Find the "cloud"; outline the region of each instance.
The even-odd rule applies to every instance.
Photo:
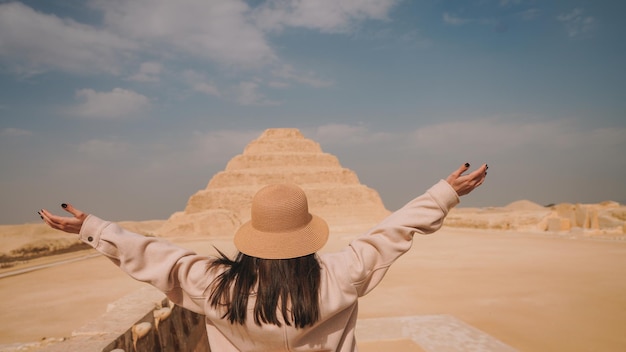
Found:
[[[286,27],[298,27],[318,30],[328,33],[342,33],[351,32],[356,24],[361,21],[370,19],[387,20],[390,9],[395,5],[396,0],[355,0],[347,1],[325,0],[303,0],[297,1],[271,0],[256,8],[253,15],[258,26],[267,31],[279,31]]]
[[[247,144],[256,139],[262,134],[263,130],[216,130],[207,132],[195,132],[192,138],[192,148],[197,156],[196,160],[202,160],[209,163],[221,163],[226,162],[236,155],[241,154]]]
[[[116,88],[109,92],[97,92],[92,89],[82,89],[77,91],[75,95],[82,102],[75,106],[69,108],[65,112],[72,116],[91,119],[126,119],[140,117],[144,115],[150,107],[150,102],[147,97],[133,91],[120,88]]]
[[[443,20],[445,24],[457,26],[465,24],[470,22],[472,20],[467,19],[463,19],[459,17],[457,17],[446,12],[443,15]]]
[[[128,143],[112,140],[92,139],[78,145],[78,150],[80,153],[87,154],[88,157],[107,158],[116,158],[120,156],[128,153],[130,146]]]
[[[333,80],[322,78],[310,70],[298,69],[280,59],[271,47],[268,37],[271,32],[287,27],[298,27],[329,33],[343,33],[353,30],[358,23],[368,20],[385,20],[397,0],[302,0],[298,1],[270,0],[254,7],[243,0],[218,1],[184,0],[173,2],[166,0],[94,0],[87,3],[91,11],[102,16],[101,24],[91,25],[41,12],[18,2],[0,4],[0,61],[14,72],[28,76],[54,70],[75,74],[83,74],[124,76],[126,80],[144,83],[161,82],[164,72],[173,72],[176,64],[206,65],[218,64],[210,79],[197,72],[194,77],[184,70],[183,81],[194,91],[246,106],[276,106],[281,102],[266,97],[262,90],[269,88],[283,88],[297,84],[318,88],[333,86]],[[93,118],[120,118],[145,111],[150,104],[146,97],[132,91],[116,90],[106,93],[87,89],[77,92],[76,97],[84,102],[66,111],[69,115]],[[114,100],[117,104],[107,104]]]
[[[266,39],[263,32],[249,22],[248,18],[250,10],[247,4],[241,0],[219,1],[182,0],[174,2],[166,0],[138,0],[132,1],[108,0],[94,2],[93,6],[104,13],[104,22],[109,30],[145,43],[150,46],[165,50],[175,57],[179,55],[187,55],[200,59],[208,59],[222,65],[244,67],[259,67],[275,60],[276,56]]]
[[[541,12],[540,10],[535,8],[531,8],[520,12],[517,15],[522,18],[522,19],[527,21],[532,20],[540,16]]]
[[[480,119],[471,121],[456,121],[426,126],[418,129],[413,134],[412,139],[417,147],[428,149],[434,153],[449,153],[451,149],[470,150],[475,149],[479,153],[500,153],[534,141],[542,141],[541,135],[547,131],[544,125],[532,123],[526,124],[514,124],[493,119]]]
[[[266,84],[270,87],[280,89],[289,87],[290,85],[289,83],[281,81],[271,81]]]
[[[360,125],[338,124],[326,124],[318,127],[311,132],[311,138],[323,145],[335,146],[344,145],[349,145],[353,146],[367,144],[375,144],[387,141],[393,138],[391,134],[384,132],[374,132],[369,130],[366,126]]]
[[[139,72],[128,78],[133,81],[144,82],[157,82],[160,80],[160,76],[163,70],[163,64],[156,62],[145,62],[140,64]]]
[[[208,95],[219,96],[217,97],[221,96],[221,94],[217,87],[211,84],[203,82],[197,82],[193,87],[194,90]]]
[[[412,133],[411,139],[416,147],[428,150],[435,155],[455,153],[460,150],[479,155],[490,156],[522,151],[569,152],[577,151],[582,153],[586,150],[613,150],[614,146],[626,144],[626,140],[622,137],[626,134],[626,129],[609,129],[601,128],[590,130],[584,130],[567,120],[543,121],[520,118],[516,120],[505,120],[497,118],[484,118],[468,121],[456,121],[426,126],[418,129]],[[541,158],[537,153],[536,158]]]
[[[523,0],[500,0],[499,5],[502,7],[508,7],[516,5],[519,5],[525,1]]]
[[[199,72],[192,70],[185,70],[182,75],[185,81],[192,89],[194,91],[221,98],[222,94],[216,85],[205,77],[205,75]]]
[[[626,128],[603,128],[585,129],[573,119],[543,120],[527,116],[482,118],[426,125],[416,129],[397,132],[374,130],[366,125],[338,124],[326,124],[307,130],[304,134],[323,145],[335,146],[375,146],[393,144],[396,150],[417,151],[421,154],[429,154],[434,156],[453,155],[459,152],[488,156],[505,155],[521,152],[534,152],[538,150],[557,154],[566,153],[573,155],[581,155],[591,151],[603,150],[609,152],[614,152],[626,146]],[[533,157],[540,158],[540,154]]]
[[[415,47],[423,49],[428,48],[432,46],[432,41],[424,36],[422,32],[416,29],[404,33],[397,37],[399,42],[410,47]]]
[[[375,41],[375,48],[378,50],[388,50],[388,45],[397,45],[411,49],[425,49],[433,46],[433,41],[424,35],[423,31],[414,28],[412,29],[404,29],[396,30],[388,26],[383,28],[374,28],[366,27],[352,34],[351,37],[358,40]]]
[[[571,38],[582,38],[589,37],[593,30],[595,25],[595,21],[594,17],[584,15],[584,10],[579,8],[574,8],[572,11],[558,15],[556,19],[564,25],[568,35]]]
[[[227,66],[250,67],[260,67],[277,59],[262,30],[252,24],[248,18],[249,8],[245,2],[239,0],[211,2],[188,0],[173,2],[164,0],[106,1],[95,0],[90,6],[103,13],[104,25],[102,29],[37,11],[20,3],[0,4],[0,57],[11,63],[13,69],[23,74],[35,74],[51,69],[77,73],[107,73],[117,75],[141,53],[156,53],[167,58],[188,57],[215,62]],[[143,63],[139,73],[130,78],[139,81],[155,81],[160,71],[154,63]]]
[[[464,18],[458,17],[449,13],[445,12],[443,15],[443,23],[454,26],[460,26],[473,23],[477,23],[483,25],[497,25],[499,22],[495,20],[491,19]]]
[[[317,78],[314,73],[310,72],[302,73],[304,72],[298,72],[294,69],[292,65],[285,64],[278,68],[272,72],[275,77],[281,78],[286,80],[290,80],[317,88],[321,88],[331,86],[334,84],[332,81],[324,80]]]
[[[102,72],[115,75],[119,74],[121,62],[131,52],[137,48],[134,43],[112,33],[82,24],[70,19],[62,19],[56,16],[40,13],[27,6],[17,2],[0,4],[0,60],[5,61],[11,69],[20,74],[30,75],[51,69],[77,73]]]
[[[561,153],[573,155],[581,155],[600,150],[611,152],[626,146],[626,128],[598,128],[587,130],[569,120],[541,120],[525,116],[519,116],[513,119],[497,117],[448,122],[423,126],[412,131],[392,132],[374,130],[365,125],[337,124],[325,124],[302,132],[306,135],[324,146],[341,147],[383,146],[390,151],[389,145],[393,145],[392,149],[410,153],[416,153],[438,157],[455,155],[460,152],[483,157],[503,156],[524,153],[545,152],[546,158]],[[535,158],[540,159],[542,155],[532,154]]]
[[[0,136],[13,137],[25,137],[33,135],[32,131],[22,129],[18,128],[4,128],[0,130]]]
[[[267,99],[263,94],[259,92],[259,83],[252,81],[248,81],[240,83],[232,89],[236,101],[241,105],[250,106],[271,106],[280,105],[280,102],[275,101]]]
[[[208,95],[213,96],[245,106],[271,106],[280,105],[280,102],[274,101],[267,98],[264,94],[260,92],[261,86],[261,79],[240,82],[222,89],[206,78],[202,73],[191,70],[186,70],[183,74],[185,82],[190,86],[193,91]],[[281,88],[280,83],[276,82],[268,84],[273,88]]]

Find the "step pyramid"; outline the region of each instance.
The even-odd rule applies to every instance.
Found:
[[[157,232],[160,236],[173,237],[204,236],[232,236],[239,226],[249,220],[251,203],[254,194],[265,185],[277,183],[295,183],[305,191],[308,199],[310,212],[323,218],[327,221],[332,232],[362,232],[374,225],[389,214],[377,191],[361,184],[356,174],[347,168],[343,168],[335,156],[324,152],[318,143],[304,137],[298,129],[287,128],[265,130],[261,136],[249,143],[241,154],[232,158],[224,170],[214,175],[206,188],[197,192],[190,197],[184,211],[174,213]]]

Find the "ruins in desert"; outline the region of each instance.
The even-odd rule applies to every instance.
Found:
[[[232,158],[223,171],[216,174],[205,189],[199,191],[190,197],[184,211],[174,213],[156,233],[169,237],[230,235],[242,224],[249,219],[251,199],[258,189],[267,184],[288,182],[297,184],[304,189],[307,195],[311,212],[322,217],[328,222],[332,232],[360,232],[374,225],[388,214],[377,191],[361,184],[353,171],[343,168],[336,157],[323,151],[318,143],[304,137],[298,129],[288,128],[277,128],[264,131],[261,136],[249,143],[243,153]],[[452,227],[521,231],[532,231],[581,234],[586,235],[621,234],[626,233],[626,208],[617,203],[609,201],[598,204],[562,204],[543,206],[527,200],[518,200],[503,207],[473,208],[455,208],[446,219],[446,225]]]
[[[166,237],[226,235],[232,234],[240,225],[249,220],[251,200],[255,193],[263,186],[276,183],[295,183],[305,191],[308,199],[310,212],[324,218],[333,232],[361,231],[374,225],[388,214],[377,191],[362,185],[354,172],[341,166],[336,156],[323,152],[318,143],[304,137],[297,128],[266,129],[258,138],[247,145],[243,153],[232,158],[227,165],[224,171],[217,173],[210,181],[205,190],[200,190],[190,197],[184,211],[174,213],[157,233]]]
[[[626,342],[622,332],[626,316],[618,313],[626,304],[626,283],[617,279],[626,275],[626,206],[610,201],[594,204],[567,203],[540,205],[528,200],[517,200],[505,206],[476,208],[458,207],[451,211],[438,235],[416,238],[414,248],[399,259],[378,289],[361,300],[357,328],[360,350],[438,351],[623,350]],[[0,351],[26,351],[109,350],[124,345],[124,351],[154,350],[155,343],[170,344],[203,345],[204,323],[200,316],[167,305],[161,293],[129,278],[104,257],[95,253],[78,240],[40,224],[0,225],[0,277],[6,290],[0,290],[0,302],[4,302]],[[266,184],[288,182],[300,185],[307,195],[311,212],[328,220],[332,235],[324,251],[337,250],[389,214],[377,191],[362,184],[354,172],[342,166],[336,157],[323,151],[318,143],[305,137],[296,129],[268,129],[236,156],[200,190],[190,197],[184,210],[172,214],[168,220],[119,223],[122,227],[141,234],[165,237],[197,252],[215,255],[215,248],[234,250],[231,237],[236,229],[248,220],[253,194]],[[146,335],[140,339],[135,332],[137,327],[145,328]],[[168,331],[194,331],[182,336]]]
[[[472,208],[454,208],[445,220],[447,226],[464,228],[538,232],[588,236],[621,235],[626,234],[626,207],[615,202],[607,201],[596,204],[580,204],[562,203],[553,205],[543,206],[527,200],[519,200],[502,207]]]

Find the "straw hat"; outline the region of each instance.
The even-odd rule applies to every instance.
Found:
[[[266,259],[286,259],[300,257],[314,253],[323,247],[328,238],[329,230],[327,223],[321,218],[309,213],[306,195],[301,188],[293,184],[276,184],[267,186],[257,192],[252,201],[251,214],[251,220],[242,225],[235,234],[234,243],[239,251],[250,256]]]

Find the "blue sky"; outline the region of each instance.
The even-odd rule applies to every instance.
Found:
[[[387,208],[394,210],[466,161],[474,165],[489,162],[489,179],[481,189],[465,198],[461,206],[501,206],[524,198],[538,203],[626,201],[626,69],[626,22],[622,20],[626,7],[622,1],[471,0],[467,1],[323,0],[278,1],[53,0],[49,1],[0,1],[0,223],[11,224],[39,221],[35,211],[67,202],[111,220],[163,219],[184,208],[188,197],[206,186],[211,177],[266,128],[295,127],[357,173],[362,183],[378,190]]]

